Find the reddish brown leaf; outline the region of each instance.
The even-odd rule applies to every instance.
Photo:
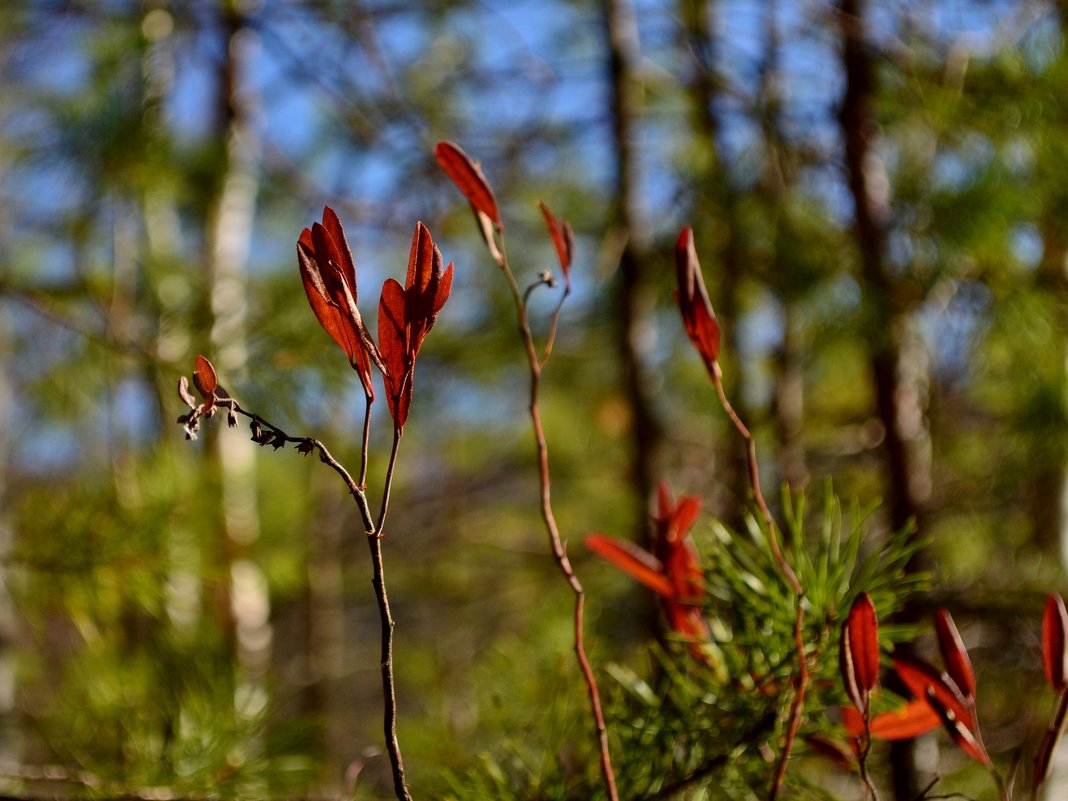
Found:
[[[867,593],[861,593],[854,601],[847,618],[842,627],[839,652],[841,676],[848,695],[856,708],[866,717],[868,715],[870,692],[877,684],[879,667],[878,625],[875,609]]]
[[[332,298],[324,282],[323,276],[311,245],[306,243],[311,241],[311,229],[305,229],[297,246],[298,259],[301,277],[308,301],[319,323],[345,353],[351,364],[355,364],[357,351],[359,347],[359,339],[341,308]]]
[[[368,398],[374,398],[371,363],[379,361],[377,349],[365,327],[357,307],[357,291],[355,265],[340,222],[333,210],[327,205],[323,212],[323,221],[303,230],[298,240],[297,251],[302,281],[310,306],[322,326],[348,357],[350,364],[358,373]]]
[[[853,771],[853,761],[848,751],[838,742],[822,734],[809,734],[804,737],[804,742],[814,752],[828,759],[842,772],[849,773]]]
[[[691,227],[685,227],[681,230],[676,246],[677,300],[683,319],[685,329],[690,339],[709,368],[717,361],[720,339],[720,330],[709,299],[695,249]]]
[[[538,205],[543,215],[564,276],[566,291],[570,291],[571,286],[570,279],[570,270],[574,245],[573,240],[573,233],[570,226],[566,221],[562,223],[555,217],[547,205],[539,200]]]
[[[210,361],[202,355],[198,355],[195,360],[195,367],[193,377],[195,386],[201,395],[205,400],[211,399],[218,386],[217,375],[215,369]]]
[[[385,367],[384,380],[388,405],[396,427],[402,430],[406,420],[411,394],[411,364],[408,360],[407,328],[405,324],[405,291],[395,279],[390,278],[385,281],[381,294],[378,321],[379,349]]]
[[[675,598],[675,590],[672,584],[664,574],[663,564],[654,556],[632,542],[597,534],[590,534],[585,539],[586,547],[664,598],[671,599]]]
[[[435,148],[435,156],[442,169],[460,190],[475,209],[488,217],[499,230],[503,227],[496,200],[489,184],[478,165],[456,144],[446,141],[439,141]]]
[[[1063,692],[1068,684],[1068,620],[1068,614],[1063,599],[1059,594],[1053,593],[1048,596],[1043,617],[1042,631],[1043,643],[1043,666],[1047,680],[1052,688],[1059,693]]]
[[[976,688],[974,670],[962,640],[949,612],[940,608],[935,615],[935,628],[939,647],[947,672],[967,699],[974,699]]]
[[[929,686],[926,691],[925,696],[928,703],[942,721],[943,726],[962,750],[974,759],[988,766],[992,764],[983,744],[976,731],[973,730],[972,725],[965,725],[956,711],[951,705],[945,704],[934,687]]]
[[[914,738],[941,726],[941,719],[925,698],[911,700],[900,708],[880,714],[871,719],[869,729],[872,738],[887,741]],[[843,725],[852,738],[861,739],[864,734],[864,719],[862,714],[853,707],[842,707]]]
[[[967,700],[948,674],[938,672],[933,666],[919,659],[899,659],[894,660],[895,671],[902,682],[916,698],[925,699],[930,689],[943,707],[952,711],[957,720],[969,728],[973,728],[975,724],[974,714]]]

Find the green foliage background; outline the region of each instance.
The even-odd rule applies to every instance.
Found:
[[[651,798],[766,720],[765,701],[695,669],[675,642],[654,644],[658,613],[645,593],[580,548],[587,531],[643,538],[648,501],[635,483],[635,405],[620,370],[619,261],[626,245],[615,178],[627,157],[612,140],[607,3],[373,3],[110,0],[99,3],[17,1],[0,18],[0,543],[0,785],[14,792],[264,797],[332,796],[355,783],[358,798],[390,797],[380,731],[377,615],[358,521],[335,475],[295,453],[240,450],[241,433],[214,426],[195,444],[181,439],[175,383],[201,351],[213,357],[227,390],[286,431],[319,437],[350,466],[358,460],[359,389],[341,354],[318,327],[299,288],[293,242],[327,202],[340,212],[358,263],[361,305],[372,318],[380,281],[403,272],[412,225],[422,218],[457,271],[453,296],[423,349],[396,485],[385,563],[397,626],[400,735],[417,797],[584,798],[594,791],[584,699],[570,650],[571,597],[555,572],[540,527],[522,355],[504,282],[480,245],[466,206],[432,161],[433,142],[452,139],[481,161],[502,203],[513,265],[526,283],[555,261],[534,202],[542,198],[577,231],[576,284],[542,388],[558,518],[590,600],[589,628],[628,798]],[[912,612],[949,606],[973,651],[986,741],[1001,762],[1042,730],[1046,698],[1022,709],[1019,687],[1041,687],[1037,634],[1044,593],[1063,587],[1066,385],[1066,12],[1048,2],[866,5],[874,63],[872,172],[886,205],[884,260],[895,317],[885,332],[863,276],[837,113],[845,80],[834,7],[816,2],[635,2],[641,57],[634,67],[631,243],[642,240],[638,327],[626,335],[645,365],[659,447],[646,455],[656,476],[706,501],[696,537],[709,566],[714,615],[733,635],[725,659],[772,665],[794,619],[782,587],[747,597],[761,534],[751,530],[739,450],[673,309],[671,248],[680,225],[691,224],[725,336],[727,388],[757,436],[768,497],[786,480],[820,508],[827,476],[839,497],[865,506],[891,494],[870,365],[871,343],[886,334],[900,345],[898,398],[910,410],[922,568],[936,577]],[[884,581],[893,571],[843,582],[812,578],[810,633],[824,671],[805,726],[828,729],[821,709],[844,701],[834,685],[834,633],[856,590],[881,581],[880,613],[901,607],[917,586]],[[769,770],[758,751],[738,745],[732,774],[680,790],[695,798],[760,796]],[[908,554],[885,506],[842,534],[865,554]],[[788,791],[802,797],[836,789],[816,760],[805,760]],[[388,423],[380,401],[372,444],[372,499],[388,452]],[[949,775],[962,766],[947,749],[927,769]],[[555,297],[534,293],[533,318],[545,322]],[[823,548],[821,511],[809,525],[811,552]],[[948,789],[986,787],[965,769]],[[911,629],[886,627],[886,647]]]

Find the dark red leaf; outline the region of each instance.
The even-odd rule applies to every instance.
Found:
[[[875,609],[867,593],[861,593],[854,601],[847,618],[842,627],[839,652],[841,676],[848,695],[856,708],[866,717],[868,713],[870,692],[877,685],[879,668],[878,625]]]
[[[676,246],[677,300],[683,319],[685,329],[690,339],[709,368],[717,361],[720,339],[720,330],[709,299],[695,249],[691,227],[685,227],[681,230]]]
[[[356,359],[356,352],[359,347],[359,338],[339,306],[332,298],[324,282],[322,274],[311,245],[305,243],[305,239],[311,240],[311,229],[305,229],[297,246],[298,259],[301,277],[308,301],[319,323],[345,353],[352,365]]]
[[[472,160],[458,145],[447,141],[439,141],[435,148],[435,156],[442,169],[460,190],[475,209],[484,214],[494,223],[499,230],[503,227],[496,200],[488,182],[477,163]]]
[[[1043,646],[1043,666],[1047,680],[1052,688],[1059,693],[1063,692],[1068,684],[1068,620],[1068,612],[1061,596],[1055,593],[1048,596],[1043,618],[1042,630]]]
[[[869,726],[870,735],[873,739],[890,740],[910,739],[928,732],[941,725],[941,719],[925,698],[909,700],[903,707],[880,714],[871,719]],[[852,737],[859,739],[864,736],[864,719],[861,713],[852,707],[842,708],[843,724]]]
[[[341,267],[344,279],[347,283],[355,301],[357,296],[356,291],[356,278],[354,261],[342,226],[339,219],[333,209],[328,206],[324,206],[323,213],[322,226],[328,234],[334,250],[330,258]]]
[[[212,398],[218,386],[217,375],[215,369],[209,360],[202,355],[198,355],[195,360],[195,365],[193,378],[195,386],[203,398],[207,400]]]
[[[322,326],[348,357],[350,364],[358,373],[368,398],[374,398],[371,363],[379,360],[376,346],[366,330],[357,307],[357,288],[354,262],[341,223],[332,209],[326,205],[323,212],[323,221],[303,230],[298,240],[297,251],[302,281],[310,306]]]
[[[664,566],[657,558],[632,542],[597,534],[590,534],[585,539],[586,547],[664,598],[671,599],[675,597],[674,587],[664,574]]]
[[[395,279],[389,278],[383,285],[380,301],[378,322],[379,348],[385,369],[384,380],[389,408],[396,427],[402,430],[406,419],[411,396],[411,379],[408,355],[407,328],[405,322],[405,291]]]
[[[975,724],[974,713],[965,697],[948,674],[942,673],[929,664],[919,659],[913,658],[907,659],[899,658],[894,660],[895,671],[902,682],[916,698],[925,699],[930,689],[943,706],[952,711],[956,718],[969,728],[973,728]]]
[[[412,360],[417,356],[425,336],[433,326],[439,311],[446,301],[450,293],[453,274],[452,264],[443,272],[441,255],[425,225],[419,221],[414,232],[404,290],[405,296],[405,313],[404,320],[408,330],[406,347]]]
[[[939,647],[947,672],[966,698],[975,700],[976,682],[973,667],[962,640],[949,612],[940,608],[935,615],[935,628]]]
[[[971,757],[987,766],[991,764],[990,759],[981,740],[971,726],[965,724],[952,706],[945,704],[934,687],[929,686],[925,694],[926,700],[941,720],[944,727],[949,733],[957,744]]]
[[[539,200],[538,205],[543,215],[564,276],[566,291],[570,291],[571,286],[570,279],[570,272],[573,250],[573,233],[570,226],[566,221],[562,223],[555,217],[547,205]]]

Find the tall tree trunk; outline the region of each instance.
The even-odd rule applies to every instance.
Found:
[[[259,185],[260,141],[255,119],[256,107],[251,75],[258,39],[245,14],[243,0],[220,0],[224,54],[217,77],[219,93],[219,135],[225,139],[225,149],[218,193],[209,215],[207,237],[207,266],[211,324],[210,347],[214,363],[227,383],[240,381],[247,373],[247,267]],[[255,445],[245,436],[219,436],[214,443],[221,489],[223,535],[218,554],[220,612],[229,619],[237,661],[243,675],[239,679],[254,686],[263,682],[269,661],[271,638],[268,597],[263,572],[246,554],[260,534],[255,478]]]
[[[747,391],[746,373],[738,361],[738,327],[741,287],[745,272],[745,260],[735,223],[738,197],[732,186],[720,156],[721,124],[714,107],[722,84],[715,68],[716,42],[710,25],[716,3],[699,0],[680,0],[679,15],[683,19],[686,38],[684,47],[690,58],[691,68],[687,86],[696,134],[703,148],[699,171],[693,182],[697,188],[691,216],[696,219],[715,218],[725,233],[718,237],[720,245],[716,261],[719,266],[719,291],[714,301],[717,313],[725,322],[725,355],[736,360],[729,382],[732,404],[748,422],[753,417],[746,401]],[[717,471],[720,485],[726,489],[726,496],[718,505],[718,517],[737,530],[744,524],[749,491],[746,445],[736,437],[730,436],[728,440],[730,459],[724,469]]]
[[[661,428],[656,416],[646,354],[651,345],[648,331],[653,299],[643,268],[649,264],[651,255],[650,236],[638,189],[637,129],[642,113],[642,88],[639,75],[640,47],[635,9],[631,0],[604,0],[603,19],[608,54],[608,78],[611,91],[611,108],[614,175],[613,186],[614,203],[610,212],[609,226],[620,231],[625,239],[616,277],[614,302],[616,327],[615,336],[623,371],[623,389],[632,422],[630,452],[630,482],[640,499],[636,528],[642,539],[648,537],[647,504],[653,493],[661,444]]]
[[[919,529],[930,480],[930,465],[925,439],[922,381],[923,367],[915,337],[908,337],[908,310],[885,264],[886,233],[890,218],[889,197],[877,188],[887,186],[881,161],[873,146],[875,126],[871,108],[873,91],[873,61],[866,33],[863,0],[841,0],[839,15],[842,63],[847,82],[839,111],[850,193],[854,202],[853,230],[859,257],[870,364],[877,414],[884,432],[883,446],[890,524],[895,531],[915,521]],[[911,741],[897,741],[890,750],[894,797],[899,801],[913,801],[920,791]],[[903,339],[911,345],[903,350]],[[907,374],[911,381],[901,380]]]

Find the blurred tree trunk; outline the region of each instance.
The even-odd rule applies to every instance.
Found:
[[[245,13],[244,0],[220,0],[222,54],[216,78],[218,93],[218,136],[225,148],[218,179],[218,191],[209,213],[207,236],[207,289],[210,306],[210,352],[225,385],[242,381],[248,373],[247,314],[247,267],[259,186],[260,141],[256,123],[256,105],[252,74],[258,38]],[[220,480],[223,530],[215,566],[218,580],[216,600],[241,673],[239,680],[256,687],[264,680],[270,654],[271,634],[267,588],[262,571],[247,554],[260,535],[256,490],[255,445],[244,436],[216,436],[213,451]]]
[[[1030,475],[1031,488],[1029,499],[1034,538],[1039,545],[1051,553],[1059,553],[1062,563],[1068,564],[1068,531],[1065,526],[1065,506],[1068,502],[1068,472],[1059,453],[1049,453],[1050,438],[1042,434],[1049,431],[1055,437],[1058,430],[1064,423],[1065,408],[1068,403],[1065,393],[1068,377],[1066,376],[1057,396],[1060,420],[1032,421],[1038,423],[1034,473]],[[1060,324],[1054,335],[1059,339],[1061,362],[1068,368],[1068,345],[1065,341],[1065,333],[1068,329],[1068,245],[1063,234],[1063,220],[1052,212],[1066,207],[1064,203],[1054,201],[1046,204],[1040,225],[1043,243],[1043,252],[1038,267],[1037,282],[1055,305],[1055,320]]]
[[[608,227],[620,231],[625,242],[620,258],[614,288],[615,336],[623,373],[623,392],[631,423],[630,484],[639,499],[636,529],[643,541],[649,537],[647,510],[656,480],[662,436],[660,424],[655,414],[653,385],[650,379],[647,355],[653,345],[650,320],[654,299],[645,270],[651,262],[650,233],[639,191],[638,125],[642,115],[642,87],[640,77],[640,46],[635,8],[630,0],[604,0],[603,19],[607,48],[612,128],[613,204],[609,212]]]
[[[740,290],[745,271],[745,260],[736,222],[738,197],[720,157],[721,123],[715,109],[721,82],[715,67],[716,42],[711,26],[716,3],[699,0],[679,0],[679,15],[683,21],[691,69],[687,87],[701,154],[695,165],[692,183],[696,188],[691,215],[695,220],[695,234],[699,240],[710,233],[697,220],[715,220],[715,249],[720,273],[713,303],[724,327],[724,357],[734,360],[734,369],[729,370],[728,384],[732,403],[746,421],[752,422],[752,411],[747,404],[746,372],[739,361],[738,321],[740,306]],[[739,529],[743,524],[749,491],[745,443],[733,436],[728,436],[730,459],[725,469],[717,471],[717,484],[725,488],[727,495],[720,504],[719,516],[732,528]]]
[[[919,390],[924,366],[915,336],[909,336],[908,307],[885,263],[886,235],[891,213],[888,184],[883,163],[873,145],[876,125],[872,110],[874,86],[873,60],[866,32],[863,0],[841,0],[839,11],[842,63],[846,81],[839,117],[849,188],[854,204],[853,230],[859,258],[870,365],[877,415],[882,426],[886,478],[885,483],[891,527],[897,531],[914,520],[919,528],[930,482],[930,462],[925,440],[923,395]],[[891,762],[894,798],[898,801],[911,801],[920,794],[912,740],[892,743]]]

